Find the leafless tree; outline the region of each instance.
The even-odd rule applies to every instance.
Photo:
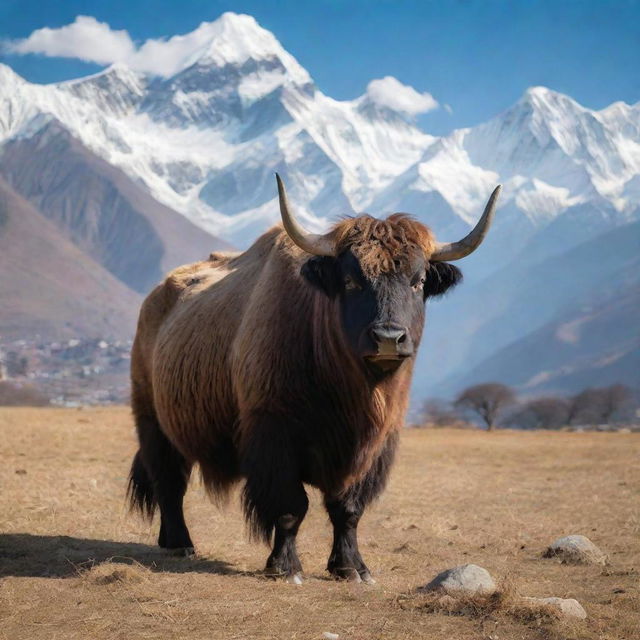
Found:
[[[457,398],[454,405],[459,408],[468,410],[479,416],[487,426],[487,430],[492,430],[496,423],[497,417],[504,409],[515,401],[515,395],[513,391],[505,385],[500,383],[493,382],[476,385],[468,388],[461,393]]]
[[[568,418],[568,424],[592,423],[607,424],[617,419],[622,418],[632,410],[632,393],[630,388],[622,384],[615,384],[607,387],[597,388],[587,388],[572,398],[570,402]]]
[[[421,425],[427,426],[441,427],[452,426],[460,421],[460,417],[450,403],[439,399],[429,399],[424,403],[420,418]]]
[[[520,410],[510,417],[509,424],[522,428],[554,429],[568,424],[569,407],[569,403],[566,399],[554,396],[546,396],[530,400],[524,404]]]
[[[602,422],[608,424],[623,416],[630,407],[630,402],[632,398],[632,393],[630,388],[622,384],[615,384],[601,389],[602,399],[602,403],[601,416]]]
[[[573,396],[569,401],[569,411],[567,420],[569,424],[578,424],[588,422],[593,422],[597,421],[596,410],[598,393],[596,389],[588,388]]]
[[[28,362],[26,357],[22,356],[22,358],[16,351],[8,351],[4,357],[4,362],[3,362],[8,378],[14,378],[20,376],[26,376],[28,371]]]

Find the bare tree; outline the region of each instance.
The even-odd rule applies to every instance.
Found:
[[[509,418],[509,424],[522,428],[543,429],[554,429],[568,424],[569,406],[569,402],[563,398],[552,396],[546,396],[530,400],[525,403],[522,408]]]
[[[632,393],[630,388],[620,383],[606,387],[598,388],[587,388],[572,398],[570,402],[568,424],[591,423],[607,424],[616,419],[622,417],[631,410]]]
[[[597,421],[597,416],[598,390],[591,388],[587,388],[569,399],[569,411],[567,419],[567,424],[578,424],[588,422],[593,422]]]
[[[454,425],[460,421],[460,417],[450,403],[439,399],[429,399],[424,403],[420,418],[420,423],[425,426],[442,427],[450,426]]]
[[[456,407],[469,410],[479,416],[487,426],[487,430],[492,430],[496,422],[498,415],[509,405],[515,401],[515,394],[510,388],[503,384],[494,382],[476,385],[468,388],[459,395],[454,404]]]
[[[632,398],[632,393],[630,388],[622,384],[615,384],[601,389],[601,421],[606,424],[614,422],[616,418],[622,418],[625,410],[630,408],[630,402]]]
[[[22,358],[16,351],[8,351],[4,357],[4,365],[8,378],[14,378],[20,376],[26,376],[28,371],[28,362],[26,357],[22,356]]]

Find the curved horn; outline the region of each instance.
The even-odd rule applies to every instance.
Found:
[[[287,196],[285,188],[280,176],[276,173],[281,216],[284,228],[291,239],[298,247],[311,254],[322,256],[335,256],[335,251],[330,235],[323,235],[313,234],[305,231],[292,214],[289,208]]]
[[[483,241],[488,231],[493,219],[497,201],[501,191],[502,186],[498,185],[494,190],[490,197],[480,220],[468,235],[459,241],[451,243],[436,243],[436,247],[430,258],[431,261],[454,261],[465,257],[472,253]]]

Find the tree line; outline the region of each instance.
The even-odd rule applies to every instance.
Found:
[[[628,386],[621,384],[586,389],[572,396],[566,397],[551,395],[528,398],[519,398],[513,389],[501,383],[491,382],[468,387],[451,402],[434,399],[429,400],[424,404],[419,421],[422,426],[448,426],[473,423],[479,424],[488,430],[500,427],[527,429],[556,429],[568,426],[603,425],[622,424],[640,421],[638,395]]]

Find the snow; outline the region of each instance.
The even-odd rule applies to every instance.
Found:
[[[408,211],[439,230],[474,224],[496,183],[505,183],[495,225],[512,225],[526,219],[532,234],[577,204],[610,202],[621,224],[640,214],[640,104],[615,103],[600,111],[588,110],[569,97],[540,86],[529,89],[516,104],[486,123],[439,138],[423,132],[411,120],[412,115],[437,104],[429,94],[422,94],[392,78],[371,81],[366,95],[351,101],[337,101],[317,90],[308,74],[274,37],[250,16],[227,13],[214,22],[201,24],[194,32],[162,41],[148,41],[137,50],[137,62],[117,63],[95,75],[53,85],[37,85],[26,82],[5,65],[0,64],[0,145],[16,136],[31,136],[49,120],[56,119],[94,152],[145,185],[153,196],[208,230],[242,247],[278,218],[273,171],[283,174],[297,208],[309,227],[320,231],[338,216],[364,210],[376,214],[413,207]],[[159,51],[165,77],[141,72],[143,57]]]
[[[233,65],[240,65],[249,60],[268,60],[276,57],[281,61],[290,79],[294,82],[300,84],[305,84],[311,81],[309,74],[281,45],[272,33],[260,27],[252,16],[226,12],[216,22],[208,23],[208,36],[210,40],[202,49],[194,54],[191,59],[184,61],[181,66],[185,68],[191,63],[197,62],[204,65],[213,63],[218,66]]]

